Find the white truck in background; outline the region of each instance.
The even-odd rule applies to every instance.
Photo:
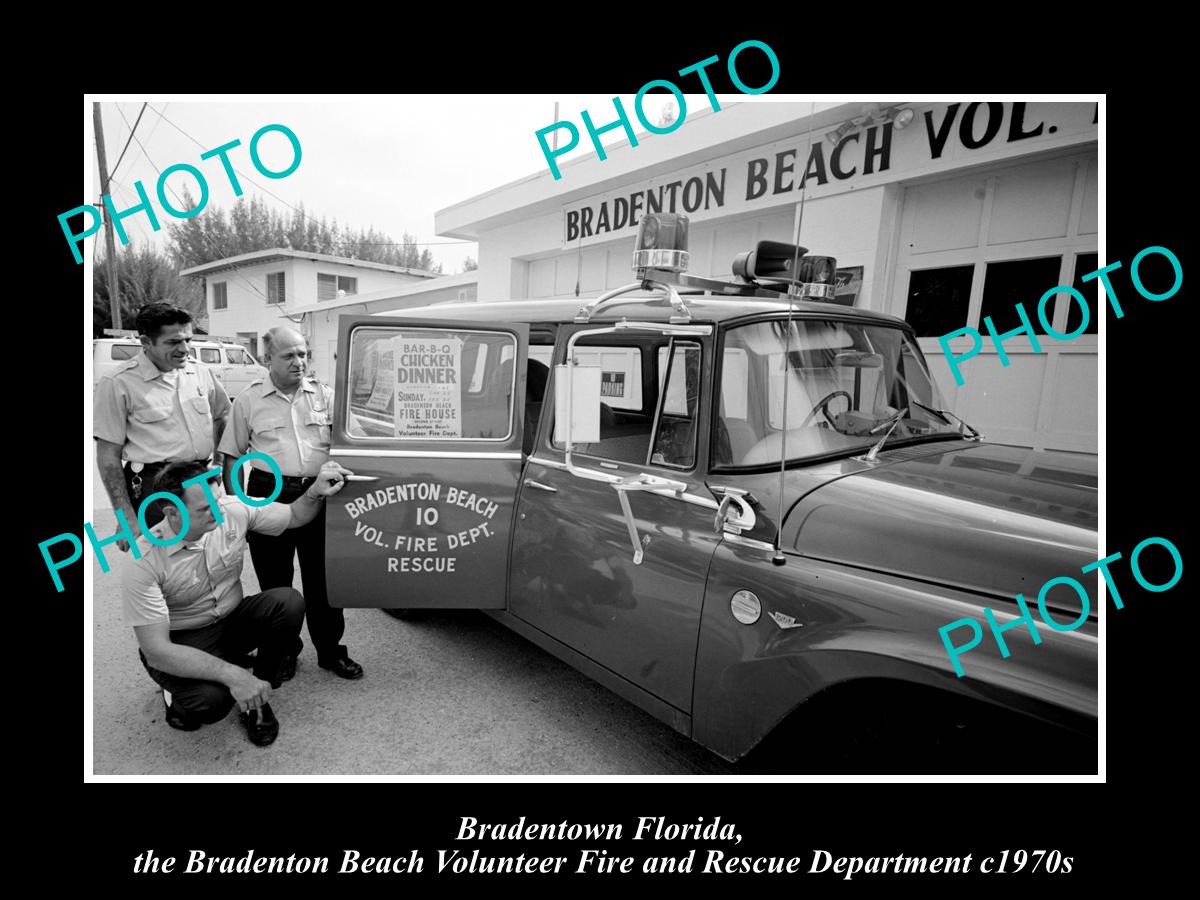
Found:
[[[242,345],[230,342],[209,340],[192,340],[191,345],[191,354],[193,358],[207,365],[232,399],[254,380],[265,375],[267,370]],[[93,340],[93,386],[105,375],[116,371],[140,352],[141,346],[136,337],[117,337]]]

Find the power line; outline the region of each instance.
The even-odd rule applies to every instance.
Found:
[[[319,225],[316,219],[306,214],[263,186],[235,167],[234,171],[243,178],[264,193],[272,197],[304,219]],[[208,148],[159,111],[150,107],[159,117],[161,121],[165,121],[195,144],[203,151],[207,152]],[[351,240],[343,240],[335,243],[343,246],[349,244],[360,246],[406,246],[405,242],[362,242]],[[466,244],[475,243],[470,241],[443,241],[441,242],[410,242],[415,246],[432,246]]]
[[[154,125],[147,137],[147,144],[151,141],[158,128],[161,124],[161,118],[153,124]],[[141,144],[139,141],[139,156],[131,161],[131,168],[135,166],[139,160],[140,156],[143,152],[141,148]],[[119,104],[116,104],[118,111],[128,127],[128,122],[120,108]],[[162,107],[164,111],[170,106],[169,102]]]
[[[398,242],[394,241],[382,242],[377,242],[359,241],[351,239],[337,242],[342,244],[349,243],[358,246],[431,246],[454,245],[477,243],[472,241],[412,242]]]
[[[224,250],[216,246],[200,228],[194,232],[209,244],[209,249],[215,252],[218,259],[223,258],[227,255]],[[234,268],[233,273],[239,277],[265,300],[270,300],[251,280]],[[149,155],[141,141],[134,137],[147,160],[158,173],[161,181],[162,174],[161,170]],[[182,209],[185,203],[168,183],[167,188],[175,198]]]
[[[160,181],[162,177],[162,171],[152,159],[141,140],[136,137],[134,130],[136,122],[134,128],[130,129],[130,139],[136,141],[142,154],[159,175]],[[269,297],[255,284],[246,276],[235,268],[231,270],[231,274],[235,277],[239,278],[249,286],[254,291],[260,295],[265,300],[269,301]],[[223,249],[216,246],[202,230],[198,229],[194,232],[202,238],[208,245],[210,250],[214,252],[218,258],[224,258],[226,253]],[[164,120],[170,124],[203,149],[203,145],[187,134],[180,129],[174,123],[167,119],[158,110],[154,110],[160,117],[160,122]],[[181,208],[184,207],[185,203],[175,190],[167,182],[166,186],[179,204]],[[297,321],[291,316],[283,310],[283,304],[279,304],[277,311],[280,316],[293,322]],[[148,244],[150,241],[150,237],[135,217],[134,222],[146,237]],[[128,126],[128,121],[124,116],[118,104],[117,109]],[[298,210],[295,211],[304,218],[315,221]],[[132,192],[120,185],[117,186],[124,192],[127,192],[127,195]],[[270,196],[274,196],[290,208],[290,204],[273,194]],[[156,128],[151,131],[147,138],[147,143],[157,128],[156,124]],[[247,180],[258,186],[253,180],[247,177]],[[471,242],[445,242],[448,243],[473,243]],[[207,312],[207,298],[205,298],[205,306]],[[164,110],[167,108],[164,105]],[[144,109],[147,104],[142,108]]]
[[[253,282],[246,276],[234,269],[233,274],[237,277],[241,278],[244,282],[266,299],[266,298]],[[131,196],[133,192],[122,185],[113,181],[110,178],[110,183],[115,185],[130,202],[138,198]],[[149,234],[141,224],[139,220],[135,217],[133,221],[145,238],[148,245],[152,245],[152,241]],[[145,157],[153,163],[147,153]],[[212,247],[210,242],[210,249],[217,250],[218,248]],[[204,300],[207,309],[207,296]],[[202,238],[206,236],[201,233]]]
[[[121,192],[122,197],[126,198],[125,202],[133,202],[138,199],[131,190],[127,188],[122,184],[117,182],[109,176],[110,185],[115,185]],[[133,223],[143,235],[147,243],[151,243],[150,233],[141,224],[138,218],[135,216],[132,220]]]
[[[118,168],[133,138],[134,133],[141,119],[149,102],[144,102],[137,118],[130,130],[130,134],[116,163],[110,171],[109,176],[110,181]],[[119,113],[121,112],[119,103],[116,104]],[[123,121],[125,118],[122,112]]]

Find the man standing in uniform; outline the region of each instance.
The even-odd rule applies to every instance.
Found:
[[[136,537],[143,529],[137,517],[140,501],[151,493],[150,486],[156,474],[170,462],[187,461],[207,464],[222,435],[230,405],[226,391],[205,366],[189,358],[193,319],[186,310],[168,303],[153,303],[140,308],[135,321],[143,350],[118,371],[98,381],[94,396],[94,429],[98,468],[118,521],[118,535],[124,530]],[[162,520],[163,513],[156,503],[145,511],[144,524],[147,529]],[[117,542],[123,551],[129,548],[127,539]]]
[[[265,333],[263,362],[268,368],[268,375],[251,383],[235,400],[228,430],[220,442],[226,491],[233,493],[233,463],[247,452],[265,453],[275,461],[283,475],[283,489],[275,502],[288,504],[302,496],[329,457],[332,395],[330,387],[306,377],[308,350],[303,336],[293,328],[278,326]],[[325,559],[325,514],[323,508],[310,523],[275,536],[251,533],[249,540],[251,557],[261,588],[291,587],[294,573],[293,559],[298,550],[308,631],[315,648],[319,666],[345,679],[361,679],[364,668],[349,658],[346,647],[340,644],[345,628],[344,611],[329,606],[326,588]],[[275,488],[276,480],[260,460],[250,460],[246,494],[252,497],[269,497]],[[297,636],[294,653],[283,662],[283,678],[291,678],[302,643]]]

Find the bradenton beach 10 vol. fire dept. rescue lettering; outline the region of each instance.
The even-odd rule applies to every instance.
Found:
[[[407,533],[388,535],[380,528],[362,521],[354,521],[354,535],[367,543],[387,550],[422,555],[388,556],[386,564],[388,573],[452,573],[456,571],[457,557],[443,554],[491,537],[496,533],[490,523],[500,507],[497,503],[481,495],[455,486],[429,482],[412,482],[377,489],[343,505],[350,517],[355,520],[366,512],[395,504],[414,502],[430,504],[415,507],[414,528],[436,526],[440,520],[441,512],[438,505],[463,508],[478,514],[484,521],[456,532],[422,535]]]

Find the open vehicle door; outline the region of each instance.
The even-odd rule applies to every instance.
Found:
[[[522,457],[522,436],[528,327],[357,316],[343,317],[340,323],[331,458],[356,474],[328,504],[326,523],[327,580],[331,604],[336,607],[407,608],[504,608],[506,603],[508,550]]]

